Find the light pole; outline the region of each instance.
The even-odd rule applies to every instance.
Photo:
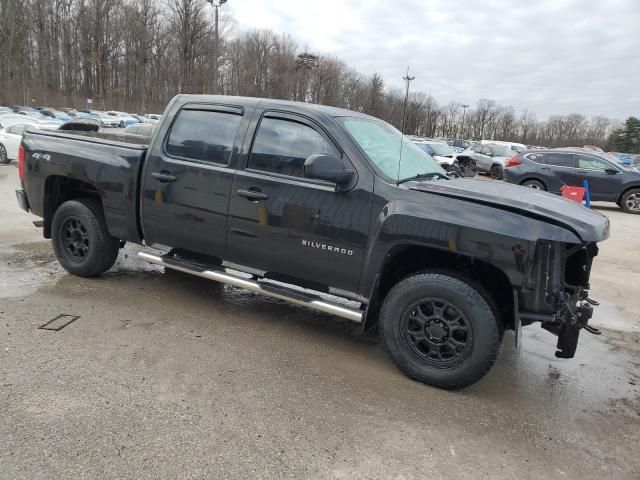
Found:
[[[405,130],[406,108],[407,108],[408,99],[410,84],[415,78],[414,76],[409,76],[409,68],[408,66],[406,76],[403,77],[403,79],[406,83],[406,89],[404,102],[403,107],[401,132],[399,157],[397,177],[398,184],[400,181],[401,166],[402,156],[403,143]]]
[[[209,3],[211,3],[215,10],[214,42],[214,51],[213,74],[213,94],[217,93],[218,87],[218,69],[219,47],[219,20],[218,9],[228,0],[205,0]]]
[[[409,76],[409,68],[408,66],[406,76],[403,77],[403,79],[406,83],[406,90],[403,108],[402,128],[401,131],[403,135],[405,132],[405,125],[406,111],[408,100],[409,90],[410,86],[410,82],[414,80],[416,76]]]
[[[461,132],[461,136],[464,137],[464,132],[466,113],[466,109],[470,106],[467,104],[462,104],[461,106],[463,109],[463,115]]]

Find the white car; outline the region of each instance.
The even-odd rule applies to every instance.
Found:
[[[445,171],[452,172],[451,175],[460,177],[465,176],[472,176],[474,172],[466,172],[464,168],[461,168],[457,159],[457,152],[450,146],[447,143],[438,141],[421,139],[419,140],[414,140],[416,146],[432,157]]]
[[[145,116],[149,121],[149,123],[155,124],[159,122],[162,117],[162,115],[156,114],[146,114]]]
[[[107,111],[106,114],[107,115],[118,120],[118,126],[123,128],[131,124],[136,124],[140,122],[135,118],[124,112],[112,111]]]
[[[456,158],[456,152],[447,144],[442,142],[420,140],[415,142],[419,148],[427,153],[438,162],[439,165],[446,169],[452,165]]]
[[[105,128],[112,127],[118,127],[120,126],[120,122],[119,118],[112,116],[109,115],[105,113],[102,113],[98,114],[100,126]]]
[[[12,160],[17,159],[19,149],[24,131],[28,127],[33,126],[37,126],[37,122],[33,121],[23,120],[23,123],[14,123],[6,127],[0,129],[0,164],[7,164]]]
[[[529,149],[526,145],[520,143],[512,142],[499,141],[489,140],[482,140],[480,144],[487,145],[485,144],[500,145],[505,146],[517,153]]]

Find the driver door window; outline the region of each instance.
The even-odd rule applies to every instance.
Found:
[[[248,168],[261,171],[296,177],[304,177],[304,161],[313,154],[328,154],[339,155],[324,137],[312,128],[304,124],[288,120],[267,117],[262,119],[249,157]]]

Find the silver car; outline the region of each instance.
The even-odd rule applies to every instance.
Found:
[[[505,146],[494,144],[475,144],[463,152],[458,155],[458,159],[465,158],[469,158],[474,159],[478,172],[489,173],[492,179],[502,179],[504,170],[507,160],[513,156],[516,152]]]

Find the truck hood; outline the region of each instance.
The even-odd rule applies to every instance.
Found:
[[[509,211],[514,211],[526,216],[541,219],[547,222],[562,226],[572,231],[584,242],[600,241],[608,238],[610,227],[608,218],[598,212],[589,209],[573,201],[542,191],[508,183],[459,178],[448,180],[423,181],[407,182],[406,186],[411,190],[458,199],[470,202],[482,204]]]

